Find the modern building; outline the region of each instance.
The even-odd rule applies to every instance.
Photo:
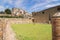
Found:
[[[53,7],[52,7],[38,12],[32,12],[32,16],[33,16],[35,24],[36,23],[49,23],[51,21],[51,17],[55,14],[56,14],[60,13],[60,5],[57,6]]]

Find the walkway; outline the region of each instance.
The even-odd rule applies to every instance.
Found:
[[[4,38],[2,39],[7,40],[16,40],[16,37],[14,32],[11,27],[9,22],[7,22],[7,25],[5,29],[4,30],[4,36],[3,34]]]

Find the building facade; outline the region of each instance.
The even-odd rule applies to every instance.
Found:
[[[12,8],[12,16],[22,16],[20,15],[25,14],[25,11],[21,9],[17,8]]]
[[[42,11],[36,12],[32,12],[32,16],[33,16],[35,24],[36,23],[49,23],[51,21],[51,17],[55,14],[58,13],[56,14],[60,13],[60,5],[58,6],[56,6]]]

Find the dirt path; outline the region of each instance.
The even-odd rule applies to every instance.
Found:
[[[11,27],[9,22],[7,22],[7,25],[5,29],[4,30],[4,38],[2,39],[7,40],[16,40],[16,37],[14,32]]]

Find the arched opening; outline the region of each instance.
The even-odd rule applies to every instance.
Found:
[[[32,20],[33,24],[35,21],[33,18]]]

